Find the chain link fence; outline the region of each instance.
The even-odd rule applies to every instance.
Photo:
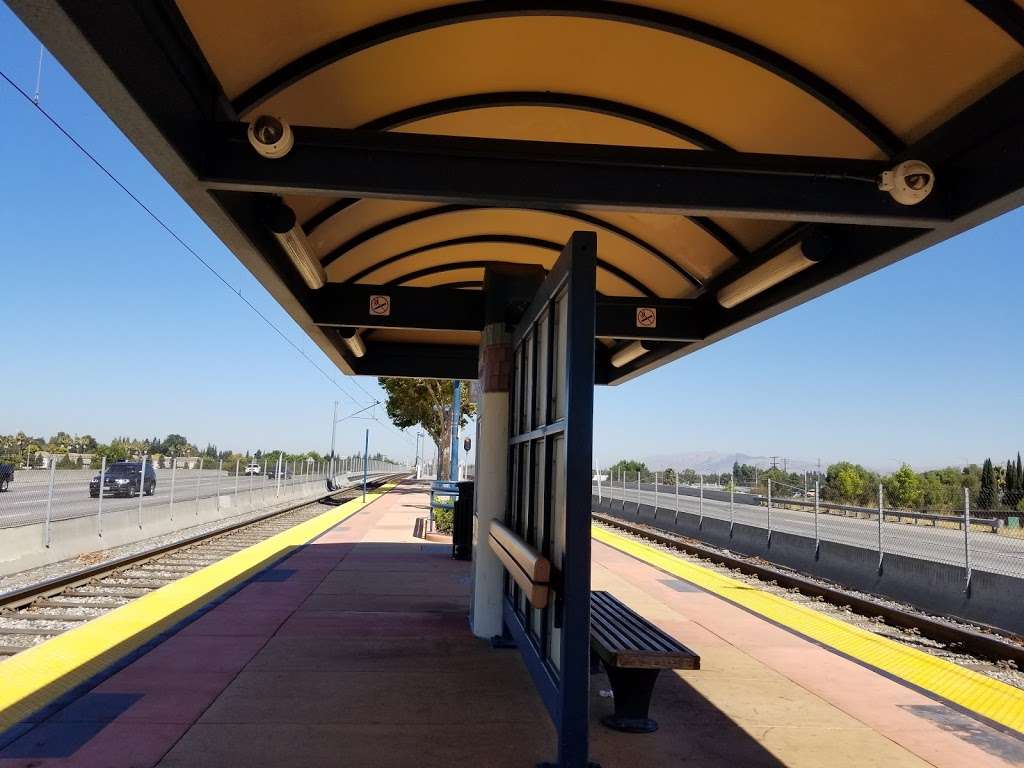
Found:
[[[66,457],[45,457],[38,461],[0,457],[0,529],[38,528],[42,546],[48,549],[60,535],[83,539],[83,527],[63,525],[68,521],[92,521],[88,527],[92,550],[101,547],[105,531],[117,527],[121,539],[126,527],[138,528],[137,540],[145,537],[148,529],[160,533],[236,516],[270,511],[321,497],[331,490],[406,469],[398,464],[360,457],[286,460],[282,454],[273,459],[223,461],[206,457],[173,458],[144,456],[109,463],[102,457],[94,465],[84,467]],[[18,552],[3,552],[5,559],[16,559]]]
[[[711,518],[762,529],[767,540],[777,531],[813,539],[816,544],[826,541],[875,551],[882,569],[886,555],[902,555],[964,568],[966,583],[975,569],[1024,579],[1024,540],[1019,509],[1024,485],[1014,486],[1014,480],[1004,480],[997,494],[989,492],[986,506],[979,504],[980,493],[969,487],[956,486],[941,499],[915,505],[892,502],[901,495],[899,472],[859,490],[855,505],[849,502],[849,494],[840,496],[833,483],[814,472],[774,480],[770,472],[738,482],[732,473],[700,475],[692,470],[660,472],[595,470],[592,493],[596,499],[620,505],[624,514],[665,524],[677,524],[681,512],[698,517],[698,528],[705,519]],[[1012,463],[1008,463],[1005,477],[1011,477]]]

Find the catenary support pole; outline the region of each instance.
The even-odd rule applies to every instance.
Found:
[[[368,442],[369,429],[366,429],[365,433],[364,454],[363,471],[362,494],[362,499],[364,503],[366,499],[367,481]]]
[[[461,419],[461,381],[455,380],[453,383],[453,395],[451,437],[450,465],[449,480],[455,483],[458,479],[458,436]]]

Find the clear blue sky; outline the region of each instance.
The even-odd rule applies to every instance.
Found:
[[[215,442],[223,448],[327,448],[333,399],[348,413],[357,406],[284,342],[138,208],[6,84],[0,84],[0,119],[5,130],[0,195],[0,317],[4,334],[0,360],[0,434],[19,430],[48,436],[59,429],[90,433],[105,441],[118,434],[141,436],[181,432],[197,443]],[[597,389],[595,445],[605,464],[619,457],[706,450],[829,460],[845,458],[880,467],[904,461],[920,466],[1004,458],[1024,447],[1024,366],[1021,341],[1024,211],[1018,211],[620,387]],[[148,164],[52,58],[45,54],[40,103],[237,288],[363,404],[371,397],[340,374]],[[35,89],[38,44],[7,8],[0,3],[0,68],[30,93]],[[371,449],[411,457],[413,445],[394,430],[373,422],[349,421],[339,425],[340,450],[361,447],[363,427],[371,426]],[[373,379],[360,379],[369,395],[382,396]]]

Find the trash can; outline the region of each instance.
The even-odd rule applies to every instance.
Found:
[[[459,560],[470,560],[472,555],[473,518],[474,500],[474,481],[463,481],[457,483],[459,491],[453,510],[453,528],[452,537],[453,543],[452,558]]]

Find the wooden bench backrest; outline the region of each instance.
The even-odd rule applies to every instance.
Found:
[[[547,605],[550,594],[549,586],[551,570],[550,561],[505,525],[497,521],[492,521],[488,543],[512,578],[523,591],[527,599],[534,608],[543,608]]]

